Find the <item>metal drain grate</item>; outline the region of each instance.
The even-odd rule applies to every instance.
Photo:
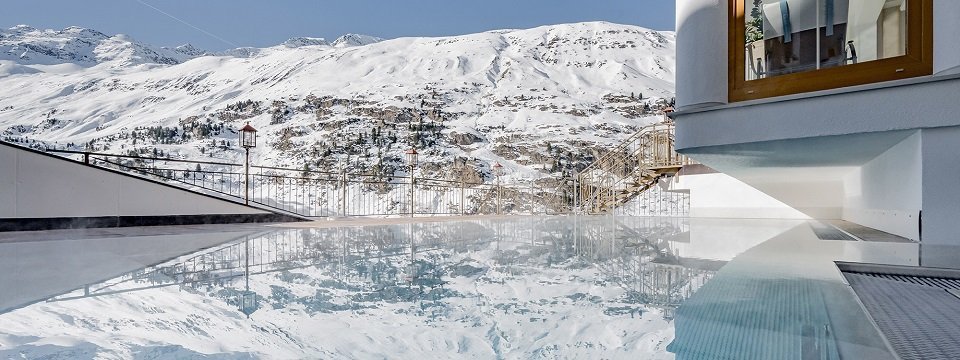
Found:
[[[850,272],[850,273],[896,281],[939,288],[946,290],[960,290],[960,279],[943,278],[935,277],[912,276],[906,275],[885,274],[877,273],[864,273]]]
[[[899,356],[904,360],[921,359],[956,359],[960,353],[960,300],[949,291],[960,289],[960,279],[868,273],[844,272],[844,275],[866,308]]]
[[[827,240],[850,241],[857,241],[857,239],[831,225],[817,221],[810,221],[809,224],[813,231],[820,240]]]

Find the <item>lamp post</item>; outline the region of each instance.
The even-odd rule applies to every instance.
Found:
[[[493,173],[496,177],[497,191],[497,207],[496,211],[497,215],[500,215],[502,210],[502,203],[501,205],[502,193],[501,178],[504,174],[504,170],[502,165],[498,161],[493,167]]]
[[[250,272],[249,274],[250,260],[250,240],[248,237],[245,241],[245,252],[244,256],[245,260],[244,273],[245,285],[245,289],[238,297],[238,309],[248,317],[259,308],[258,303],[257,293],[250,291],[249,282]]]
[[[245,126],[240,131],[240,142],[246,153],[244,189],[245,193],[244,197],[246,205],[249,205],[249,187],[250,189],[249,177],[250,149],[256,147],[257,135],[256,136],[257,130],[254,128],[247,122]]]
[[[575,216],[581,213],[582,209],[580,209],[581,203],[582,202],[581,198],[583,195],[581,187],[580,179],[580,175],[578,170],[574,169],[572,174],[573,178],[573,201],[572,199],[573,207],[572,212]]]
[[[418,160],[418,153],[415,147],[412,147],[405,152],[409,168],[410,178],[410,216],[414,217],[415,212],[414,207],[414,200],[415,182],[414,173]]]

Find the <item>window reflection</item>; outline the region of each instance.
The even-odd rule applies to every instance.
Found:
[[[907,0],[744,0],[745,6],[746,81],[814,70],[848,65],[906,55],[906,22]]]

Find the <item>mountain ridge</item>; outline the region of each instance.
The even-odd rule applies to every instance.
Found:
[[[85,65],[97,64],[116,60],[124,55],[117,47],[133,49],[134,53],[120,60],[126,65],[139,64],[159,64],[174,65],[197,57],[208,56],[227,56],[248,57],[262,48],[242,47],[217,52],[200,49],[189,43],[173,47],[148,45],[124,34],[108,35],[93,29],[76,26],[70,26],[61,30],[49,29],[40,29],[21,24],[5,30],[0,29],[0,60],[14,61],[22,65],[48,65],[64,62],[69,62]],[[291,48],[307,46],[322,46],[345,47],[367,45],[385,40],[377,37],[352,33],[342,35],[333,42],[327,42],[324,38],[301,36],[292,38],[273,46],[283,46]],[[115,52],[119,56],[108,56]],[[101,50],[96,49],[102,46],[107,46]],[[251,51],[245,49],[258,49]]]

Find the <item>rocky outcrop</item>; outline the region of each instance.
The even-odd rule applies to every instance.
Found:
[[[449,135],[450,143],[455,145],[464,146],[471,145],[482,141],[482,138],[476,135],[470,133],[452,132]]]

